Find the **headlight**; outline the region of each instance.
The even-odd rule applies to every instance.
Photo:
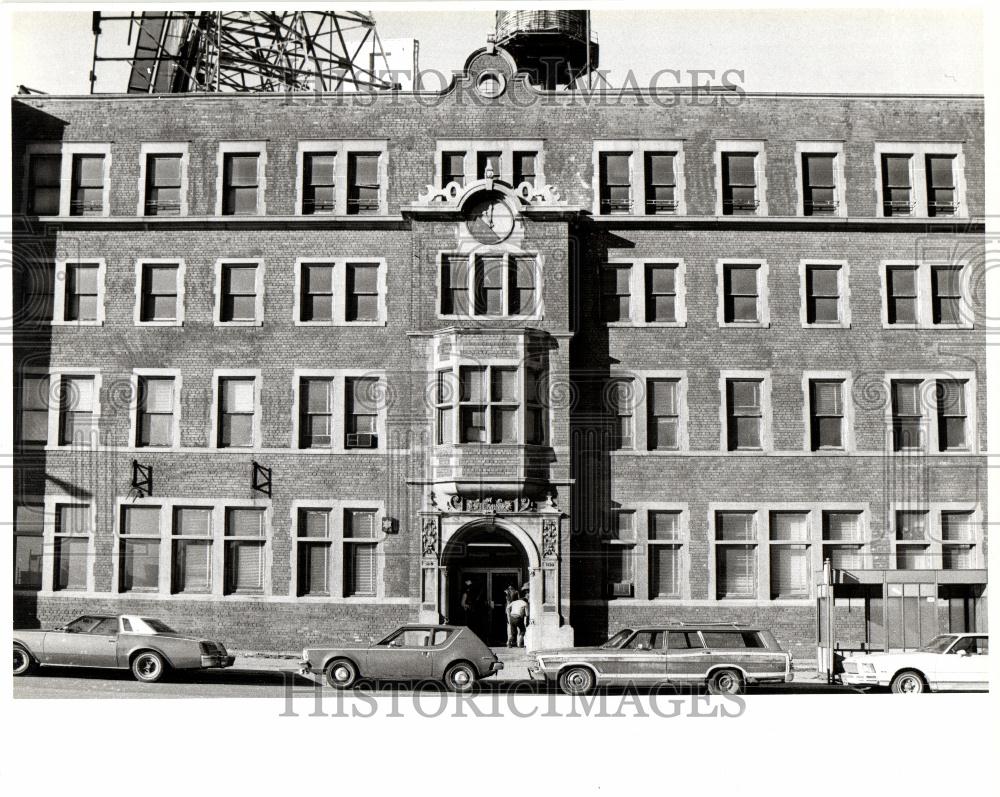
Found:
[[[863,671],[867,673],[874,674],[875,672],[875,665],[870,663],[861,663],[861,667]]]
[[[308,655],[309,649],[305,648],[302,651],[301,661],[307,661],[309,657]]]

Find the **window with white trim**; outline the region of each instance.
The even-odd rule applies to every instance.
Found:
[[[865,539],[861,512],[855,511],[823,510],[822,518],[823,560],[829,560],[833,569],[861,569],[865,567]]]
[[[55,507],[55,522],[53,546],[53,590],[82,591],[87,589],[90,551],[90,541],[93,529],[93,518],[91,504],[57,503]]]
[[[505,365],[459,366],[457,380],[453,369],[439,369],[434,376],[433,401],[437,427],[436,441],[438,445],[450,444],[456,440],[460,443],[495,444],[513,444],[525,442],[531,445],[544,445],[547,440],[547,384],[545,370],[528,363],[519,367],[515,364]]]
[[[965,321],[962,303],[962,280],[963,266],[932,266],[930,270],[931,277],[932,323],[936,325],[960,325]]]
[[[681,512],[674,510],[650,510],[648,514],[647,539],[647,549],[649,598],[677,598],[683,596],[683,584],[685,545]]]
[[[265,558],[267,537],[266,512],[263,508],[253,507],[226,507],[225,513],[224,584],[225,594],[261,594],[264,590]]]
[[[940,537],[942,549],[941,568],[945,570],[957,570],[975,568],[977,558],[977,533],[974,513],[970,511],[942,510],[940,514]]]
[[[380,213],[381,199],[380,152],[349,152],[348,156],[347,171],[347,206],[346,211],[348,215],[371,215]]]
[[[762,379],[728,378],[726,382],[727,450],[761,450],[765,447],[764,408],[764,383]]]
[[[217,448],[252,447],[256,444],[256,380],[254,376],[218,377],[218,413]]]
[[[478,317],[534,316],[541,312],[538,287],[539,269],[536,255],[506,253],[486,254],[475,253],[471,255],[443,253],[441,257],[440,286],[440,315],[445,316],[467,317],[471,315]]]
[[[300,377],[299,390],[300,419],[299,426],[299,447],[304,449],[315,448],[333,448],[334,379],[330,377]]]
[[[970,380],[959,378],[922,379],[918,378],[899,378],[890,380],[892,443],[894,451],[935,449],[942,452],[971,450],[970,420],[967,408],[970,402]]]
[[[156,592],[159,588],[159,578],[161,531],[160,526],[161,506],[143,504],[120,507],[119,546],[119,592]]]
[[[379,321],[380,315],[379,263],[346,263],[346,297],[345,322],[366,322]]]
[[[614,450],[630,450],[634,448],[635,442],[635,428],[634,421],[636,392],[633,380],[624,378],[612,380],[607,393],[611,423],[610,430],[609,449]]]
[[[261,185],[262,157],[260,152],[227,152],[223,154],[222,201],[222,215],[261,215]]]
[[[943,216],[955,216],[958,210],[958,197],[956,173],[956,155],[937,155],[927,154],[925,162],[925,169],[927,184],[928,216],[932,217]]]
[[[71,168],[70,216],[97,216],[106,215],[105,199],[106,181],[105,155],[93,153],[72,154]]]
[[[965,186],[963,145],[957,142],[934,142],[892,143],[878,142],[875,146],[875,164],[878,170],[877,183],[879,207],[877,213],[883,217],[963,217],[969,215],[963,203]]]
[[[220,263],[218,323],[257,324],[262,322],[259,311],[262,303],[261,266],[256,262],[237,261]]]
[[[174,377],[166,376],[138,375],[137,381],[136,436],[135,444],[139,447],[170,447],[176,445],[175,435],[176,421],[176,381]]]
[[[200,506],[178,506],[173,508],[173,522],[171,542],[171,592],[178,594],[205,594],[213,592],[213,508]]]
[[[145,173],[144,214],[148,216],[177,216],[182,214],[183,168],[183,153],[151,152],[146,154]]]
[[[301,508],[297,509],[296,540],[297,580],[297,595],[302,596],[329,596],[331,592],[330,584],[332,547],[332,541],[330,523],[332,511],[328,508]]]
[[[646,263],[645,268],[645,320],[650,323],[674,323],[678,321],[677,308],[677,276],[678,268],[677,264]]]
[[[845,450],[845,428],[844,380],[828,379],[810,379],[809,385],[810,427],[811,451],[827,450]]]
[[[46,374],[29,374],[22,375],[18,394],[20,407],[19,420],[19,439],[22,444],[45,445],[48,441],[48,426],[50,398],[50,377]]]
[[[14,590],[40,590],[42,586],[42,572],[44,552],[43,534],[44,530],[44,507],[41,503],[19,502],[15,505],[14,518],[13,586]]]
[[[808,512],[796,511],[771,511],[770,516],[769,545],[770,561],[770,597],[773,599],[809,597],[812,582],[810,562],[811,555]]]
[[[377,511],[366,509],[349,509],[344,509],[343,524],[344,597],[376,596],[377,592],[377,560],[378,556]]]
[[[635,510],[615,508],[611,511],[609,519],[610,524],[602,542],[604,549],[605,577],[605,597],[609,599],[634,597],[635,591],[636,517]]]
[[[929,527],[929,512],[925,510],[896,510],[895,515],[895,528],[894,541],[896,570],[920,570],[932,568],[930,541],[928,537]]]
[[[102,308],[103,300],[103,270],[101,262],[67,262],[63,264],[64,290],[62,308],[62,321],[67,322],[91,323],[100,322],[103,318]]]
[[[595,212],[601,215],[674,215],[684,213],[684,182],[682,141],[634,141],[595,141],[594,172]]]
[[[680,446],[680,430],[681,414],[680,399],[681,387],[679,379],[666,379],[656,378],[647,380],[646,405],[648,422],[647,435],[647,450],[678,450]]]
[[[756,166],[757,152],[726,152],[721,154],[722,162],[722,205],[723,215],[756,215],[759,207],[758,190],[756,175]]]
[[[28,175],[26,205],[26,212],[31,215],[46,216],[55,216],[60,214],[61,171],[62,155],[57,152],[34,152],[28,154]]]
[[[175,322],[180,319],[179,293],[180,275],[180,263],[145,262],[140,264],[140,296],[139,319],[140,323],[158,323]]]
[[[337,186],[336,175],[337,155],[336,151],[312,151],[302,153],[303,170],[302,183],[303,187],[302,206],[301,211],[303,215],[328,215],[336,213],[336,190]]]
[[[484,180],[489,167],[493,179],[502,181],[516,188],[524,181],[534,186],[541,177],[541,154],[543,141],[537,140],[499,140],[441,140],[437,141],[436,176],[438,185],[443,188],[453,182],[463,186],[472,180]]]
[[[844,269],[841,265],[822,263],[818,264],[806,263],[804,267],[805,324],[817,326],[842,326],[845,322],[846,299],[844,293]]]
[[[723,323],[737,325],[741,324],[758,325],[765,322],[763,309],[762,294],[766,288],[762,275],[762,265],[754,263],[723,263],[721,267],[723,308],[722,319]]]
[[[716,599],[745,599],[757,597],[757,572],[758,537],[756,523],[756,511],[716,511],[715,516],[715,537]]]
[[[366,377],[346,377],[345,382],[345,449],[373,449],[379,447],[378,424],[379,378]]]
[[[332,323],[334,319],[334,285],[335,263],[329,263],[309,262],[300,264],[301,272],[301,291],[299,320],[303,322],[325,322]]]
[[[609,264],[602,269],[601,276],[601,286],[602,294],[601,298],[602,318],[605,322],[629,322],[632,317],[632,295],[631,282],[632,268],[631,264]]]
[[[803,212],[805,216],[826,215],[836,215],[838,211],[839,197],[836,174],[836,153],[807,152],[802,154],[803,194]]]
[[[896,266],[886,267],[886,278],[887,318],[889,324],[912,325],[917,324],[919,319],[918,303],[919,299],[918,286],[918,266]]]
[[[90,444],[92,440],[92,435],[97,428],[96,405],[96,378],[92,375],[62,375],[60,379],[59,392],[60,403],[59,438],[59,445]]]
[[[974,323],[968,298],[962,294],[967,288],[966,265],[959,263],[930,264],[926,263],[903,263],[891,262],[884,265],[883,281],[884,311],[883,322],[884,326],[917,327],[924,328],[937,326],[949,328],[971,328]]]

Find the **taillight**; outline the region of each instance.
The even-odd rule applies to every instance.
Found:
[[[215,652],[215,648],[214,643],[208,642],[200,642],[200,649],[202,655],[210,655]]]

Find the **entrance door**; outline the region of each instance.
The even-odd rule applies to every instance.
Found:
[[[487,645],[501,645],[506,643],[507,633],[505,589],[509,586],[517,590],[522,582],[522,572],[516,569],[494,568],[467,568],[460,571],[460,581],[463,594],[468,594],[470,606],[465,622]]]

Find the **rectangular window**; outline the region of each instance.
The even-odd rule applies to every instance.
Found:
[[[518,372],[516,368],[499,368],[495,367],[490,369],[491,381],[491,443],[515,443],[518,439],[518,417],[519,397]]]
[[[344,593],[346,597],[373,596],[377,594],[376,571],[377,554],[376,529],[376,512],[372,510],[347,509],[344,513]]]
[[[105,155],[81,155],[73,155],[72,163],[70,216],[83,216],[104,215],[104,179]]]
[[[632,210],[631,182],[630,169],[631,153],[600,153],[599,161],[600,214],[630,214]]]
[[[329,215],[336,213],[336,189],[335,174],[336,152],[310,152],[303,154],[303,201],[302,214],[307,215]]]
[[[331,512],[327,509],[298,509],[297,538],[298,595],[303,596],[330,596],[330,570],[332,547],[329,524]]]
[[[502,315],[504,311],[503,292],[503,281],[505,266],[505,259],[503,255],[489,256],[476,256],[475,261],[474,286],[475,294],[475,311],[477,315]]]
[[[451,315],[468,316],[469,312],[468,297],[469,293],[468,282],[468,256],[449,256],[445,255],[442,260],[441,285],[442,283],[441,311],[443,315]]]
[[[227,508],[225,512],[225,535],[226,539],[224,571],[225,577],[225,591],[230,594],[235,593],[262,593],[264,588],[264,558],[266,539],[265,510],[256,508]]]
[[[891,385],[891,398],[893,441],[893,450],[923,449],[923,399],[921,393],[922,382],[918,380],[892,380]]]
[[[546,409],[549,403],[547,381],[545,373],[541,369],[528,366],[526,371],[527,383],[525,426],[526,442],[533,445],[544,445],[547,438],[547,422]]]
[[[762,382],[757,380],[729,379],[726,383],[727,392],[728,440],[728,450],[761,450],[763,446],[763,434]]]
[[[975,550],[975,533],[973,513],[964,511],[941,511],[942,569],[946,570],[969,569],[975,566],[974,558]]]
[[[618,380],[612,383],[611,388],[608,394],[610,402],[611,420],[610,438],[609,442],[611,450],[626,450],[634,448],[634,408],[633,404],[634,388],[631,380]]]
[[[346,413],[346,432],[345,447],[350,449],[355,448],[378,448],[377,422],[378,378],[347,378],[345,381],[346,389],[345,407]]]
[[[60,388],[60,425],[59,445],[68,445],[77,443],[90,444],[92,434],[96,427],[95,416],[95,380],[93,376],[62,376]]]
[[[211,592],[212,582],[212,509],[200,507],[178,507],[174,509],[172,549],[172,592],[182,594],[202,594]]]
[[[219,412],[218,447],[222,448],[239,447],[250,447],[254,445],[255,381],[253,377],[219,378]]]
[[[136,424],[137,428],[136,446],[167,447],[174,445],[175,379],[171,377],[159,377],[139,376],[137,381],[138,395]]]
[[[910,172],[911,156],[907,154],[884,154],[882,158],[883,204],[883,212],[885,216],[910,216],[913,211],[912,186]]]
[[[930,553],[930,547],[928,537],[928,513],[924,511],[897,511],[895,516],[896,522],[896,568],[901,570],[926,569],[931,568]]]
[[[299,448],[332,448],[333,432],[333,379],[326,377],[310,377],[300,379],[299,395],[300,411]]]
[[[45,375],[27,375],[21,378],[20,391],[20,439],[22,443],[45,445],[48,441],[48,410],[50,401],[49,388],[49,377]]]
[[[959,324],[963,322],[961,303],[962,296],[961,289],[962,267],[946,266],[934,266],[931,270],[933,317],[933,324]]]
[[[609,266],[602,269],[602,317],[605,322],[626,322],[631,320],[631,265]]]
[[[61,161],[61,154],[35,154],[29,156],[28,179],[27,213],[32,215],[45,216],[56,216],[60,213]]]
[[[722,153],[723,215],[756,214],[758,206],[757,190],[755,170],[756,153]]]
[[[256,153],[226,153],[223,159],[223,200],[222,211],[223,215],[254,215],[259,213],[259,163],[260,155]]]
[[[378,321],[379,314],[378,264],[347,263],[346,268],[346,284],[347,301],[345,315],[345,320],[349,322],[360,321]]]
[[[477,179],[484,179],[488,176],[498,180],[503,179],[501,168],[502,154],[499,152],[487,151],[477,152]],[[490,174],[486,174],[489,170]]]
[[[809,380],[810,405],[811,445],[812,450],[844,450],[844,409],[843,394],[844,382],[840,380]]]
[[[459,151],[452,151],[450,152],[442,152],[442,175],[441,186],[442,188],[453,182],[463,185],[465,181],[464,164],[466,153]]]
[[[968,450],[966,395],[967,382],[956,380],[938,380],[936,384],[936,397],[938,421],[938,444],[941,451]]]
[[[676,265],[654,264],[646,264],[646,282],[645,313],[647,322],[656,322],[673,323],[677,321],[677,269]]]
[[[649,598],[682,597],[682,568],[683,542],[680,525],[680,513],[676,511],[651,511],[648,516],[648,530]]]
[[[606,596],[611,599],[632,597],[634,592],[634,544],[605,543],[605,564],[607,588]]]
[[[647,434],[647,446],[649,450],[677,450],[679,446],[679,424],[680,420],[679,401],[679,381],[675,379],[649,379],[647,385],[647,407],[649,423]]]
[[[176,216],[181,214],[182,167],[182,156],[178,154],[148,154],[146,162],[146,177],[144,210],[146,216]]]
[[[160,550],[160,524],[161,506],[123,506],[121,509],[120,592],[144,591],[149,592],[158,591]]]
[[[841,302],[840,282],[841,278],[841,266],[807,265],[805,274],[806,282],[806,319],[808,324],[838,324],[842,322],[840,306]]]
[[[302,265],[301,278],[300,320],[304,322],[333,322],[334,290],[333,285],[335,268],[333,263],[313,263]]]
[[[811,580],[808,514],[801,512],[770,512],[770,595],[772,599],[789,598],[809,597]]]
[[[755,265],[723,265],[724,323],[757,323],[761,321],[760,300],[758,283],[760,267]]]
[[[486,426],[486,419],[487,415],[485,382],[487,372],[486,368],[462,366],[460,370],[460,443],[487,443]]]
[[[379,153],[348,153],[348,184],[347,213],[351,215],[368,215],[377,214],[380,209],[380,188],[379,167],[380,157]]]
[[[757,537],[755,512],[716,512],[716,597],[720,599],[743,598],[755,598],[757,594]]]
[[[892,266],[887,268],[887,316],[889,324],[916,324],[918,319],[917,310],[918,295],[917,284],[918,270],[916,266]]]
[[[53,558],[54,574],[53,589],[58,590],[85,590],[87,587],[89,563],[89,540],[92,529],[91,507],[87,504],[62,504],[56,506],[56,520]]]
[[[817,215],[833,215],[837,213],[837,203],[835,168],[835,154],[803,154],[803,179],[804,215],[808,216]]]
[[[933,155],[926,155],[926,165],[928,212],[928,216],[952,216],[956,214],[958,207],[955,174],[955,156]]]
[[[100,285],[100,268],[98,263],[68,263],[65,267],[65,282],[64,320],[82,322],[97,321],[99,317]]]
[[[222,299],[220,311],[220,322],[257,322],[257,266],[253,264],[222,264],[221,283]]]
[[[513,154],[513,179],[512,184],[516,187],[526,182],[534,186],[537,176],[537,152],[515,151]]]
[[[437,372],[435,388],[435,408],[437,419],[437,445],[450,444],[454,442],[453,419],[454,415],[453,400],[455,394],[454,375],[451,370],[441,370]]]
[[[514,315],[528,315],[536,313],[538,309],[536,297],[536,260],[533,256],[519,257],[515,256],[510,258],[509,278],[509,314]]]
[[[824,511],[822,515],[823,559],[831,561],[831,567],[835,569],[859,569],[865,566],[863,555],[864,543],[862,535],[861,513],[849,511]]]
[[[141,272],[140,322],[169,322],[178,320],[178,288],[179,264],[147,264],[142,265]]]
[[[676,196],[675,159],[675,153],[661,153],[647,152],[644,157],[645,175],[645,199],[646,205],[645,212],[650,215],[675,213],[677,206]]]
[[[42,504],[18,504],[15,510],[13,568],[13,589],[34,590],[41,590],[42,578],[44,512]]]

